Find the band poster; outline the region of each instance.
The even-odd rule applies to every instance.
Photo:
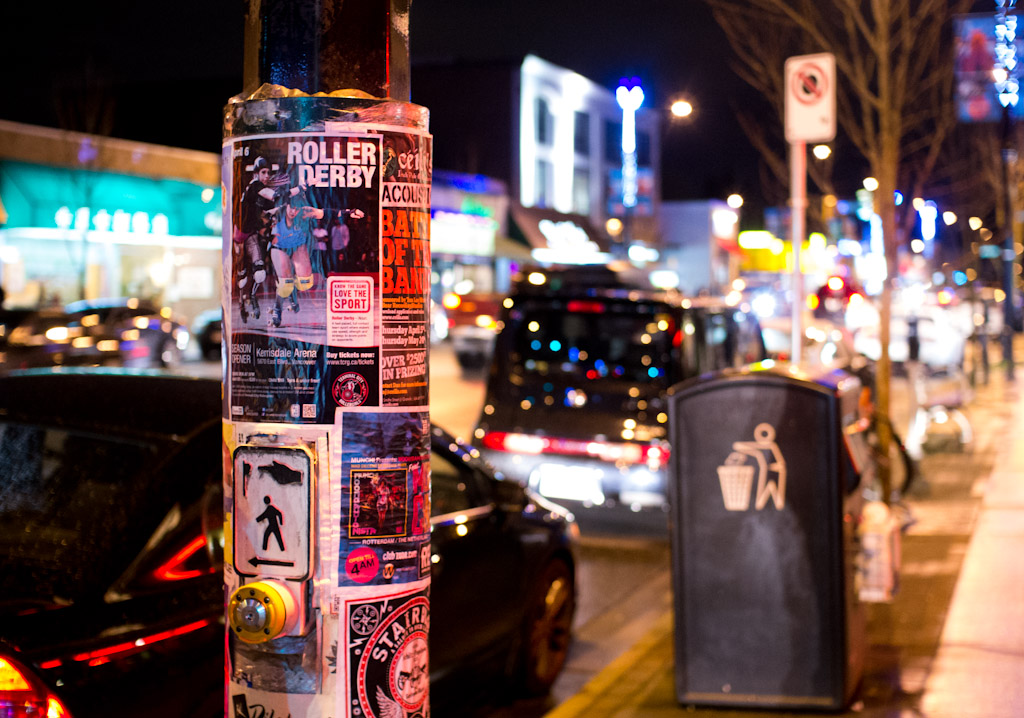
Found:
[[[353,125],[358,131],[251,136],[229,140],[225,145],[226,189],[230,227],[225,233],[224,270],[231,291],[225,296],[226,377],[225,416],[235,421],[333,424],[338,410],[380,407],[427,409],[430,269],[430,136],[410,129],[372,125]]]

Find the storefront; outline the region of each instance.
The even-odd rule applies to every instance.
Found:
[[[520,265],[530,261],[529,248],[523,243],[510,238],[508,216],[509,200],[506,186],[503,182],[483,176],[441,171],[435,171],[433,176],[431,234],[433,275],[432,279],[434,300],[439,301],[447,292],[470,293],[503,293],[509,290],[511,276]]]
[[[513,236],[520,236],[529,246],[532,262],[545,265],[586,264],[606,264],[614,258],[612,241],[608,234],[595,228],[586,216],[560,213],[554,210],[524,207],[515,202],[510,209]]]
[[[168,306],[186,319],[219,305],[221,240],[220,159],[218,155],[0,122],[0,198],[7,217],[0,230],[0,279],[6,292],[6,307],[62,304],[81,298],[137,296]]]

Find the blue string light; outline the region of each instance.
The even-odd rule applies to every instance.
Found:
[[[1015,8],[1016,0],[996,0],[997,7],[995,27],[995,59],[993,71],[994,84],[1002,107],[1015,107],[1019,100],[1019,82],[1016,75],[1017,66],[1016,47],[1017,17],[1009,12]]]

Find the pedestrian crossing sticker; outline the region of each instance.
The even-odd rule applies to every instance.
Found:
[[[285,447],[239,446],[233,456],[234,492],[234,565],[238,574],[284,579],[303,580],[310,576],[311,493],[312,457],[303,447]]]

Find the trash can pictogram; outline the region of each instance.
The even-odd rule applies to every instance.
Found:
[[[751,465],[723,465],[717,467],[717,471],[721,488],[724,506],[728,511],[744,511],[749,508],[751,493],[753,486],[755,467]]]

